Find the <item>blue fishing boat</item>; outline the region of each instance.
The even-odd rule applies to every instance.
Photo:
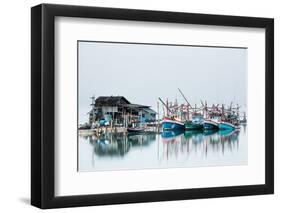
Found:
[[[215,130],[219,129],[219,123],[217,121],[211,120],[204,120],[203,124],[203,128],[206,130]]]
[[[219,129],[224,130],[232,130],[236,129],[236,126],[228,122],[222,121],[220,122],[219,123]]]
[[[184,130],[185,126],[184,123],[175,119],[169,118],[163,118],[162,123],[162,127],[164,131],[167,130]]]

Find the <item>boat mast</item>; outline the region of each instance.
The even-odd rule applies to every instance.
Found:
[[[168,110],[171,114],[172,112],[169,108],[169,106],[165,104],[163,100],[159,97],[160,102],[166,107],[167,111],[167,116],[168,114]]]
[[[190,106],[191,108],[191,105],[186,98],[180,89],[178,88],[179,91],[187,103],[189,107]]]
[[[189,120],[189,107],[192,108],[191,104],[189,103],[187,99],[184,95],[182,91],[181,91],[179,87],[178,89],[180,93],[183,97],[185,100],[187,104],[187,120]]]

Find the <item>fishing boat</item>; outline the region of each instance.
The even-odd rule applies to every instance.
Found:
[[[219,121],[218,127],[219,125],[219,129],[224,130],[233,130],[237,128],[236,126],[231,123],[223,121],[221,121],[220,123]]]
[[[188,119],[185,123],[185,130],[202,130],[203,128],[203,121],[204,123],[203,115],[197,113],[192,116],[192,120],[191,121],[189,120]]]
[[[203,128],[206,130],[214,130],[219,129],[219,123],[217,121],[213,120],[204,120],[203,124]]]
[[[180,121],[175,118],[163,118],[162,121],[162,127],[164,131],[167,130],[184,130],[185,127],[184,123]]]
[[[203,123],[199,124],[198,122],[198,124],[191,121],[186,121],[185,124],[185,130],[189,131],[190,130],[199,130],[203,129]]]

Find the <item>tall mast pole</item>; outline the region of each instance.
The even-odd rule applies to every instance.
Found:
[[[187,103],[189,107],[190,106],[191,108],[191,105],[186,98],[181,90],[178,88],[179,91]]]
[[[163,100],[159,97],[160,102],[166,107],[168,113],[168,110],[171,114],[172,112],[169,108],[169,106],[165,104]]]

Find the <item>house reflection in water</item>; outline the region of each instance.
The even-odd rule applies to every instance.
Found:
[[[151,143],[156,140],[156,134],[130,134],[126,135],[122,133],[119,133],[115,134],[109,134],[106,136],[104,135],[98,138],[94,136],[89,136],[84,139],[88,139],[91,144],[93,145],[94,151],[95,154],[100,157],[104,156],[105,157],[122,157],[126,155],[130,150],[132,148],[142,148],[143,146],[147,146]]]

